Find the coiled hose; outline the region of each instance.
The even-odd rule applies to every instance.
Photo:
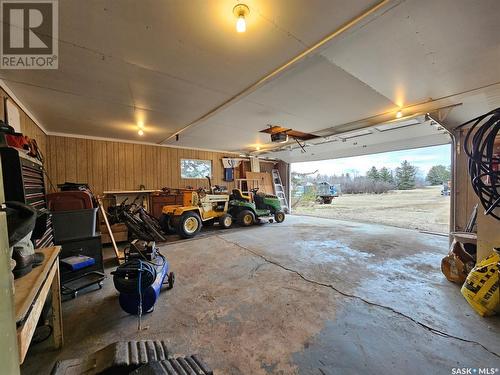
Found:
[[[115,287],[120,293],[133,294],[139,294],[144,290],[153,284],[156,278],[157,274],[154,264],[144,260],[135,258],[121,265],[113,272],[113,282]]]
[[[500,129],[500,107],[481,116],[475,118],[457,127],[457,129],[473,123],[467,132],[464,142],[464,150],[469,159],[469,172],[472,186],[482,205],[485,209],[485,214],[500,220],[500,209],[496,210],[500,205],[500,195],[499,191],[500,183],[500,148],[495,149],[495,141]]]

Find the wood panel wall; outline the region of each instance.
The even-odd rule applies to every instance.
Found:
[[[36,140],[39,147],[42,153],[42,155],[46,157],[47,153],[47,135],[36,124],[18,105],[1,87],[0,89],[0,96],[2,102],[0,106],[0,118],[5,121],[6,120],[5,107],[5,99],[8,98],[12,100],[14,104],[18,107],[20,114],[21,126],[21,130],[23,134],[27,136]]]
[[[159,146],[55,136],[49,136],[47,146],[47,160],[46,167],[51,180],[54,186],[65,181],[88,183],[97,195],[108,190],[137,190],[142,184],[147,189],[158,189],[163,187],[182,188],[190,186],[194,188],[208,187],[207,179],[183,179],[180,175],[180,160],[184,158],[193,159],[212,160],[212,183],[226,186],[231,190],[235,183],[223,181],[223,168],[221,158],[236,155],[214,152],[163,147]]]
[[[456,197],[455,200],[455,231],[463,231],[467,224],[473,208],[479,201],[471,185],[468,170],[468,159],[463,149],[463,143],[466,131],[461,131],[456,133],[456,141],[455,150],[451,150],[455,153],[456,172],[455,185],[451,188],[455,190]],[[479,207],[478,212],[480,215],[481,211],[481,207]]]

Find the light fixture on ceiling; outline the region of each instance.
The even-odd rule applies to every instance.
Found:
[[[233,9],[233,14],[237,17],[236,26],[236,30],[238,33],[242,33],[246,31],[246,22],[245,18],[250,12],[248,5],[242,4],[241,3],[236,5]]]
[[[396,114],[396,118],[398,118],[398,119],[403,117],[403,114],[401,110],[399,110]]]
[[[138,130],[138,134],[141,136],[145,135],[144,134],[144,124],[143,120],[138,120],[137,124]]]
[[[261,149],[260,145],[257,145],[256,147],[256,151],[260,151]]]

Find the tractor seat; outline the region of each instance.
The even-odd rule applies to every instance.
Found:
[[[235,200],[241,201],[244,202],[250,202],[251,200],[250,196],[247,195],[243,195],[240,189],[233,189],[232,192],[232,194]]]

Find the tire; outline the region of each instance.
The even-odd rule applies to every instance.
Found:
[[[255,216],[252,211],[248,210],[242,210],[238,215],[238,223],[243,226],[249,226],[254,224],[255,220]]]
[[[175,283],[175,274],[172,272],[171,271],[168,275],[168,283],[167,290],[171,290],[173,287]]]
[[[170,215],[163,214],[162,215],[160,218],[160,224],[163,231],[164,232],[167,234],[173,234],[176,232],[171,219],[169,216]]]
[[[277,223],[280,223],[284,221],[285,219],[285,213],[282,211],[278,211],[274,213],[274,218]]]
[[[218,221],[220,226],[224,229],[228,229],[231,227],[233,220],[232,216],[229,214],[225,214],[221,216]]]
[[[183,214],[180,219],[178,224],[177,231],[180,236],[184,238],[191,238],[195,236],[200,230],[202,226],[201,219],[197,213],[191,211]]]

